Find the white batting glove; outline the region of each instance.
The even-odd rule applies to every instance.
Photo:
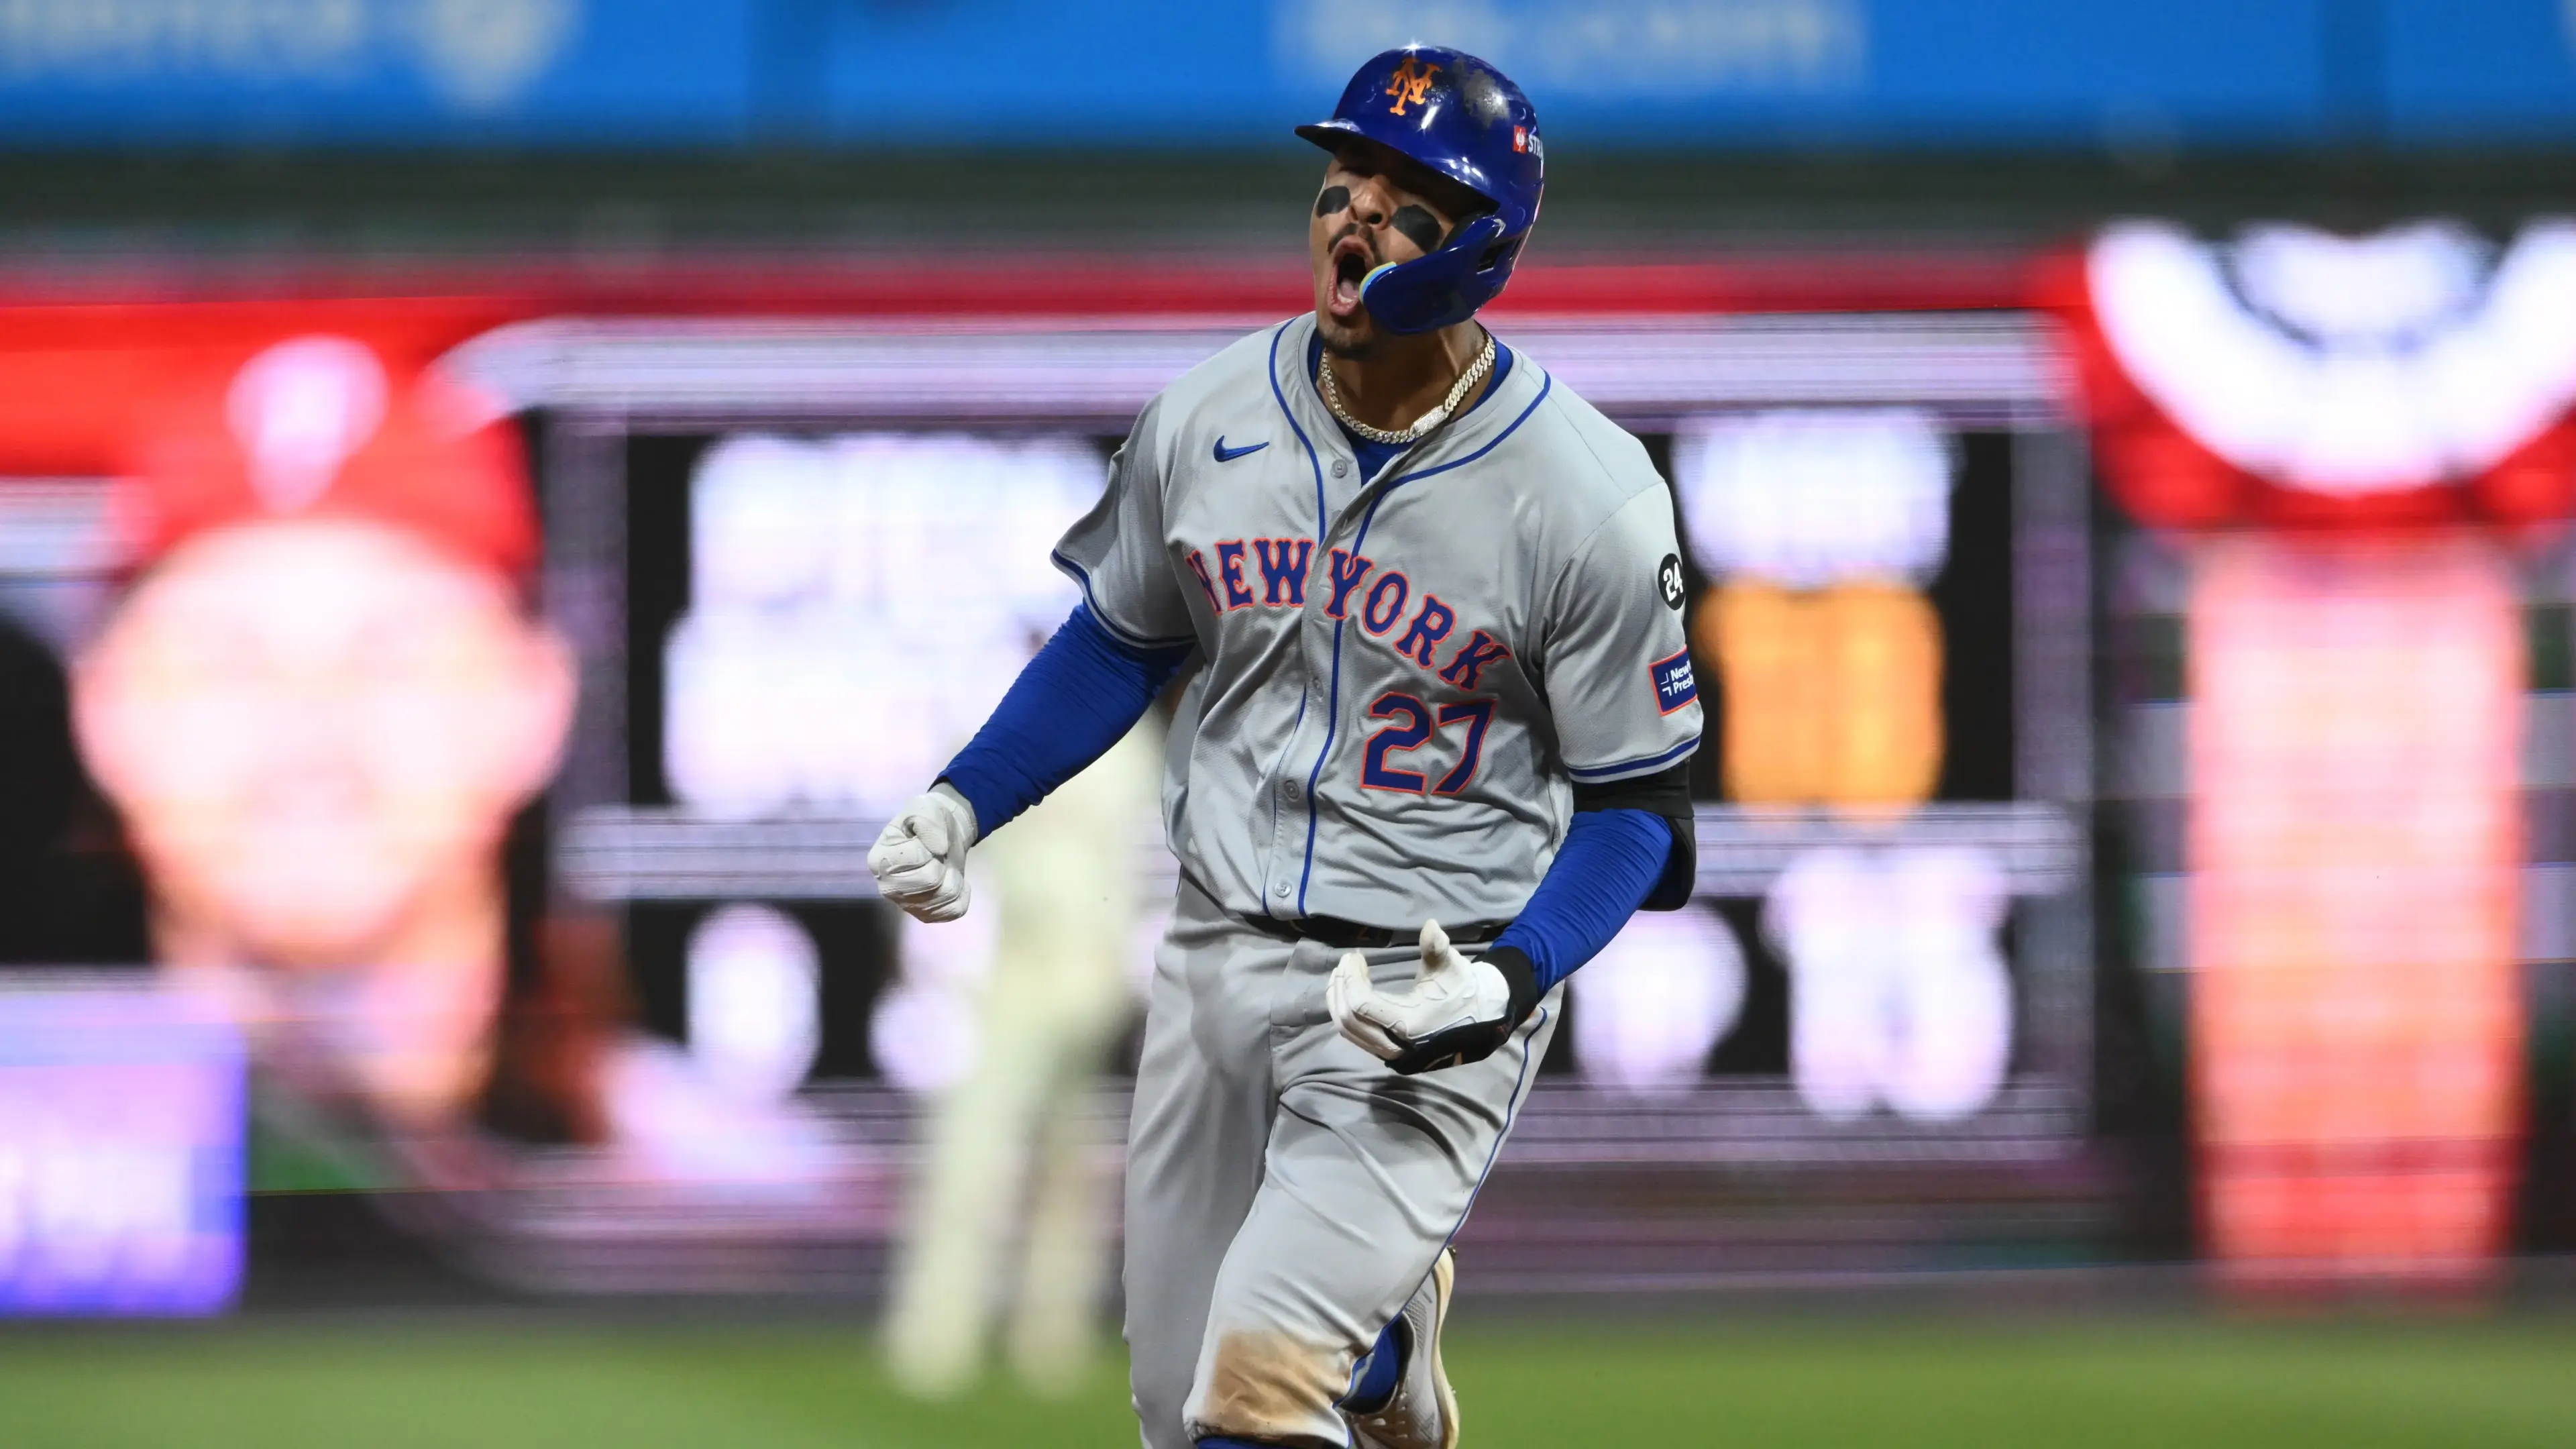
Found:
[[[1454,947],[1436,921],[1426,921],[1420,936],[1420,963],[1414,987],[1399,993],[1380,992],[1372,983],[1366,958],[1358,951],[1346,953],[1330,976],[1326,994],[1330,1014],[1345,1037],[1406,1075],[1484,1059],[1507,1040],[1527,1011],[1509,976],[1491,960],[1469,959]],[[1526,975],[1526,958],[1516,962]]]
[[[886,826],[868,853],[868,864],[881,896],[924,923],[942,923],[962,918],[971,900],[964,868],[968,850],[978,834],[973,809],[959,792],[943,783],[910,801]]]

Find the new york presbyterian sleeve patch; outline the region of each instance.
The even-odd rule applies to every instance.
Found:
[[[1669,657],[1652,663],[1649,670],[1660,712],[1666,716],[1696,700],[1696,686],[1692,663],[1686,649]]]

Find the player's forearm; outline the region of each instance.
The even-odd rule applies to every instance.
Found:
[[[1077,605],[1065,623],[1022,671],[986,723],[939,776],[964,796],[974,810],[979,838],[987,836],[1098,759],[1130,731],[1186,660],[1189,647],[1141,648],[1119,640],[1092,616],[1087,605]]]
[[[1527,988],[1533,1000],[1599,952],[1645,902],[1663,876],[1677,844],[1672,824],[1664,816],[1642,809],[1622,808],[1578,812],[1563,844],[1525,908],[1484,955],[1513,976],[1518,973],[1499,959],[1509,953],[1528,963],[1530,978]]]

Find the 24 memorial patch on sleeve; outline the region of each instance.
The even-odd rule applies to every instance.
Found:
[[[1695,676],[1689,653],[1686,649],[1667,658],[1651,663],[1649,670],[1661,713],[1669,714],[1693,702],[1696,698]]]

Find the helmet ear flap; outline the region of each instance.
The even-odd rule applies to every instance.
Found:
[[[1464,321],[1500,290],[1508,277],[1509,263],[1522,238],[1504,236],[1505,221],[1491,214],[1470,220],[1435,253],[1407,262],[1378,268],[1363,279],[1361,299],[1382,327],[1401,336],[1429,331]]]
[[[1507,257],[1516,240],[1505,235],[1505,222],[1498,216],[1489,212],[1462,223],[1442,251],[1472,258],[1468,270],[1481,273]]]

